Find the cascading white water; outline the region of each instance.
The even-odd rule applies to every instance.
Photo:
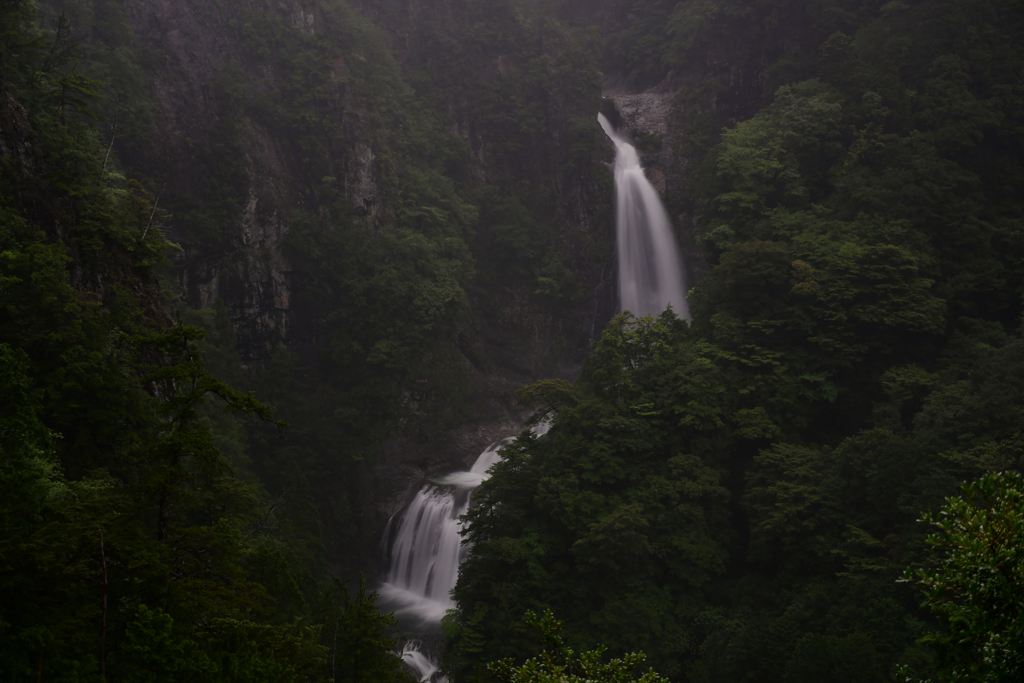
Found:
[[[468,510],[472,491],[488,477],[488,470],[501,459],[499,450],[513,441],[513,436],[493,443],[480,454],[470,470],[451,473],[434,477],[419,491],[402,516],[392,545],[390,569],[385,581],[378,589],[384,611],[394,611],[396,615],[418,622],[413,627],[423,630],[436,629],[447,610],[455,606],[450,594],[458,578],[458,567],[465,554],[461,541],[461,524],[458,518]],[[445,677],[435,679],[438,669],[437,664],[424,654],[416,641],[407,641],[401,653],[402,658],[416,673],[421,682],[445,683]],[[546,421],[532,428],[538,436],[545,434],[551,425]],[[389,520],[385,540],[391,527]]]
[[[408,641],[403,648],[401,656],[404,662],[416,672],[417,680],[423,683],[429,682],[439,669],[438,665],[420,651],[420,643],[416,641]]]
[[[447,610],[456,606],[449,595],[458,578],[458,567],[465,554],[461,541],[459,516],[465,513],[469,505],[471,491],[482,483],[492,465],[500,459],[499,449],[513,440],[506,438],[491,445],[480,455],[469,472],[457,472],[436,477],[419,491],[404,513],[392,545],[390,569],[385,582],[378,591],[385,604],[399,615],[418,619],[423,627],[439,623]]]
[[[689,320],[689,310],[685,295],[685,273],[680,251],[673,232],[671,223],[658,194],[645,175],[636,148],[616,132],[605,116],[598,114],[598,121],[617,149],[614,171],[617,195],[617,238],[620,304],[623,311],[629,311],[638,316],[658,315],[670,305],[679,316]]]

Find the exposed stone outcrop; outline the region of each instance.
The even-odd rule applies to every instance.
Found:
[[[242,361],[254,371],[267,361],[273,349],[285,346],[304,354],[315,346],[308,314],[296,302],[302,264],[293,263],[285,246],[295,210],[325,215],[329,202],[317,195],[327,189],[345,198],[352,221],[375,233],[388,228],[394,207],[380,173],[394,173],[395,154],[387,147],[396,122],[366,108],[365,95],[349,84],[363,72],[355,59],[392,59],[397,74],[403,61],[423,59],[421,17],[428,13],[447,30],[457,31],[464,17],[435,12],[443,3],[432,0],[354,0],[350,26],[346,8],[298,0],[118,0],[137,38],[161,63],[146,73],[156,113],[145,149],[121,158],[163,187],[159,204],[171,213],[162,230],[183,249],[173,256],[173,284],[190,306],[207,309],[223,298],[235,330]],[[516,432],[527,414],[514,402],[513,390],[542,376],[573,377],[579,367],[568,351],[577,343],[582,348],[608,318],[611,278],[597,271],[590,251],[578,257],[579,278],[594,295],[566,322],[542,306],[531,289],[498,286],[490,295],[486,309],[459,322],[454,363],[463,363],[476,420],[425,432],[414,424],[385,442],[379,461],[354,468],[347,481],[330,483],[349,498],[363,538],[373,535],[425,476],[444,467],[468,466],[490,442]],[[329,142],[330,178],[308,178],[300,145],[259,123],[266,120],[230,105],[231,87],[274,92],[285,77],[273,58],[256,63],[244,26],[257,10],[283,17],[306,35],[342,27],[377,40],[376,30],[388,38],[390,54],[366,55],[344,46],[325,77],[335,124],[341,127]],[[219,129],[234,135],[229,153],[240,157],[241,182],[230,187],[238,207],[235,215],[219,218],[215,236],[191,234],[184,219],[190,198],[201,198],[212,180],[198,170],[210,166],[210,150],[217,149]],[[552,226],[569,250],[593,249],[595,232],[607,224],[576,180],[568,178],[569,187],[556,187],[573,225]],[[485,151],[490,143],[470,115],[471,107],[462,100],[447,103],[447,128],[466,141],[468,182],[485,186],[494,172]],[[506,78],[514,67],[515,55],[501,55],[478,66],[482,78]],[[343,554],[350,569],[372,565],[372,548],[331,549],[336,559]],[[406,406],[418,420],[430,425],[428,401],[416,395],[417,387],[406,387]],[[552,109],[552,125],[567,132],[570,114]],[[529,178],[553,186],[551,179]]]
[[[642,157],[648,178],[654,187],[663,195],[666,191],[666,171],[672,167],[674,145],[672,144],[676,130],[671,124],[674,113],[673,104],[678,92],[669,84],[664,83],[656,87],[642,92],[633,92],[621,85],[605,88],[604,97],[613,102],[621,122],[619,126],[632,136]]]
[[[174,209],[188,196],[201,196],[207,179],[197,171],[197,146],[210,145],[210,132],[222,111],[217,85],[229,64],[245,64],[244,47],[227,37],[234,34],[230,23],[237,20],[235,3],[195,2],[188,0],[133,0],[122,4],[135,33],[153,52],[162,55],[163,65],[149,73],[150,90],[157,108],[150,148],[135,163],[148,173],[167,181],[160,204],[171,209],[172,217],[165,229],[169,238],[182,246],[173,270],[180,293],[191,305],[203,308],[213,305],[218,298],[224,299],[238,334],[240,349],[246,362],[257,364],[287,336],[292,297],[289,281],[291,266],[280,245],[288,229],[286,217],[290,209],[303,204],[287,162],[273,137],[250,122],[240,121],[245,132],[245,171],[248,180],[240,214],[220,230],[224,236],[219,245],[196,242],[173,218]],[[294,0],[276,2],[276,9],[288,15],[304,31],[315,31],[317,20],[315,13]]]
[[[29,123],[24,110],[20,104],[8,93],[3,93],[0,102],[0,158],[6,160],[10,159],[18,173],[33,173],[37,164],[37,158],[33,148],[35,136]]]

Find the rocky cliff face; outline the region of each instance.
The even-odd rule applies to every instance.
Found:
[[[435,216],[418,204],[459,185],[462,199],[480,214],[468,219],[477,277],[469,292],[469,309],[445,333],[441,349],[464,376],[473,416],[466,424],[417,438],[393,437],[386,461],[401,460],[421,474],[451,459],[468,463],[485,444],[522,418],[511,395],[516,387],[544,376],[573,377],[585,347],[615,311],[610,174],[591,159],[612,154],[594,120],[599,103],[594,65],[610,59],[596,35],[623,36],[642,17],[622,0],[564,2],[554,22],[530,3],[475,3],[439,0],[78,0],[69,5],[72,18],[124,100],[136,109],[135,132],[117,133],[115,149],[132,172],[148,182],[169,214],[161,227],[180,247],[172,267],[174,289],[191,307],[208,308],[223,299],[238,337],[238,350],[251,372],[259,372],[277,347],[315,356],[323,326],[301,291],[310,270],[288,245],[297,220],[353,225],[369,234],[385,234],[402,220],[411,225]],[[692,145],[698,124],[715,129],[754,110],[766,77],[764,53],[722,44],[651,86],[650,77],[625,77],[606,62],[606,96],[641,149],[651,176],[685,235],[690,216],[690,180],[703,148]],[[450,135],[442,176],[421,181],[425,166],[412,163],[426,129]],[[436,387],[396,386],[412,419],[428,422]],[[375,497],[374,484],[360,485],[353,495]],[[424,128],[415,124],[426,117],[438,125]]]
[[[174,260],[175,284],[188,305],[208,309],[219,297],[226,302],[239,337],[239,348],[246,363],[259,365],[271,350],[287,341],[294,301],[291,275],[294,267],[282,247],[291,211],[308,205],[300,188],[308,181],[296,173],[298,162],[285,141],[254,119],[227,106],[223,82],[232,71],[252,71],[257,68],[238,34],[245,12],[262,6],[256,2],[194,2],[187,0],[138,0],[120,3],[137,39],[159,57],[159,67],[148,71],[148,83],[155,108],[149,148],[140,154],[127,154],[129,164],[162,183],[161,202],[173,212],[165,228],[169,237],[183,247]],[[190,231],[173,216],[203,194],[209,178],[209,160],[200,151],[217,146],[223,117],[238,116],[236,146],[215,153],[235,155],[241,184],[235,186],[239,194],[232,213],[220,217],[219,238],[213,242]],[[352,150],[346,184],[360,207],[373,206],[377,192],[371,169],[372,154],[365,148]],[[266,5],[305,33],[315,33],[319,23],[317,7],[290,0]],[[273,83],[281,75],[270,71],[246,78],[257,88]]]
[[[79,0],[73,18],[105,60],[113,81],[135,84],[121,96],[148,114],[136,118],[136,133],[115,135],[115,149],[132,172],[148,180],[169,214],[160,227],[182,248],[173,258],[173,287],[187,304],[203,310],[223,299],[238,337],[238,352],[251,372],[259,372],[277,347],[316,355],[322,326],[301,292],[310,269],[287,244],[298,219],[353,225],[369,234],[385,234],[407,215],[424,212],[418,203],[455,185],[480,213],[469,240],[478,273],[468,309],[441,343],[460,375],[472,409],[461,425],[425,431],[403,427],[385,445],[382,462],[352,479],[349,495],[361,511],[375,509],[365,527],[372,530],[392,505],[373,502],[400,499],[410,482],[445,464],[466,465],[491,441],[510,432],[523,417],[511,396],[515,388],[544,376],[574,377],[583,350],[615,310],[610,173],[587,165],[588,154],[610,158],[610,148],[594,122],[598,92],[589,93],[588,69],[604,58],[592,31],[620,35],[639,19],[622,0],[565,3],[555,24],[530,5],[485,5],[437,0],[278,0]],[[643,154],[652,183],[661,191],[684,236],[691,217],[690,182],[702,149],[691,144],[702,115],[720,126],[753,110],[767,76],[762,53],[729,62],[730,47],[718,46],[688,70],[669,74],[652,87],[642,78],[625,78],[606,65],[605,97]],[[410,199],[409,179],[425,172],[410,162],[425,128],[415,126],[421,117],[432,117],[452,140],[444,176]],[[396,387],[412,421],[431,422],[439,388],[415,384]],[[145,77],[133,81],[116,70],[120,54],[131,48]],[[689,243],[690,273],[700,268],[695,245]]]
[[[258,367],[273,348],[290,343],[295,304],[294,265],[282,245],[295,210],[323,211],[323,200],[316,193],[322,179],[309,177],[297,142],[233,105],[232,86],[272,93],[287,76],[272,60],[254,57],[257,14],[274,13],[309,37],[321,31],[337,31],[325,17],[322,2],[293,0],[269,3],[241,1],[127,0],[119,3],[135,37],[158,62],[147,74],[155,112],[146,150],[122,150],[127,161],[162,188],[160,203],[173,214],[164,229],[183,249],[175,258],[175,284],[188,304],[205,309],[222,297],[229,308],[245,363]],[[342,129],[332,143],[332,179],[348,204],[352,218],[372,231],[385,229],[395,208],[382,184],[383,160],[390,153],[388,136],[373,119],[377,102],[368,102],[351,83],[348,61],[370,59],[395,62],[392,68],[412,72],[430,68],[429,38],[420,22],[427,17],[449,36],[467,28],[465,10],[429,0],[356,3],[369,21],[357,31],[381,31],[391,53],[370,55],[359,44],[347,46],[325,74],[331,105],[341,111]],[[577,257],[575,267],[590,295],[569,330],[531,301],[532,291],[508,291],[496,311],[481,311],[502,329],[518,329],[534,337],[567,336],[577,344],[609,314],[601,270],[607,257],[590,253]],[[506,168],[489,151],[495,132],[483,129],[461,98],[442,103],[449,129],[465,141],[472,184],[482,186],[496,176],[523,172]],[[607,216],[593,214],[593,188],[537,176],[529,180],[558,189],[557,201],[567,209],[568,223],[559,226],[568,251],[578,251],[583,244],[606,239]],[[230,213],[218,216],[217,239],[198,234],[186,217],[212,181],[210,168],[229,156],[235,157],[233,193],[238,197]],[[514,66],[518,55],[496,53],[490,62],[472,65],[472,78],[499,79]],[[550,111],[551,147],[567,134],[568,112]],[[226,128],[235,136],[230,147],[223,147]]]
[[[240,343],[239,348],[246,363],[258,365],[272,349],[286,342],[289,337],[292,308],[291,261],[282,249],[282,241],[288,230],[287,214],[290,203],[281,186],[290,183],[272,146],[259,144],[269,141],[254,130],[246,170],[248,185],[242,210],[235,220],[233,233],[222,250],[207,250],[204,245],[192,244],[172,222],[168,227],[169,238],[182,244],[183,250],[175,260],[174,272],[178,291],[190,305],[201,309],[212,308],[219,298],[228,304]],[[175,195],[171,194],[170,203],[175,204]]]
[[[9,94],[5,94],[4,100],[0,104],[0,157],[11,160],[17,171],[22,172],[32,171],[35,164],[35,155],[33,149],[33,134],[23,108]]]
[[[575,76],[588,73],[568,31],[513,11],[504,27],[487,6],[437,0],[391,0],[348,4],[342,0],[77,0],[68,9],[82,39],[136,118],[115,134],[115,151],[133,176],[146,180],[167,212],[159,227],[182,249],[172,256],[172,288],[191,308],[208,309],[223,299],[237,337],[239,354],[251,373],[259,373],[276,348],[290,348],[304,357],[316,356],[322,326],[303,291],[310,267],[288,245],[298,220],[353,225],[369,234],[386,234],[426,196],[459,183],[465,200],[483,205],[486,187],[500,188],[487,197],[515,197],[533,216],[507,225],[504,210],[493,210],[468,236],[479,276],[469,293],[469,309],[424,357],[441,354],[462,376],[466,419],[425,430],[414,423],[432,424],[440,389],[417,383],[396,387],[408,417],[385,444],[378,462],[360,464],[329,497],[345,489],[363,539],[370,538],[424,475],[447,465],[467,465],[488,444],[515,431],[525,416],[512,397],[514,389],[542,377],[574,377],[585,346],[614,312],[609,181],[585,164],[601,134],[594,121],[597,91]],[[444,177],[412,199],[409,187],[423,171],[408,160],[421,144],[414,117],[435,117],[454,142]],[[448,44],[480,31],[462,63],[441,63]],[[372,565],[371,545],[344,561],[349,568]],[[507,39],[487,38],[495,21]],[[510,270],[508,264],[516,258],[528,265]]]

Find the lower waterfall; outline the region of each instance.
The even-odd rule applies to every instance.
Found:
[[[472,490],[485,480],[487,470],[500,459],[499,449],[514,440],[510,437],[492,444],[480,456],[468,472],[456,472],[432,478],[419,491],[404,512],[391,546],[391,563],[386,579],[378,591],[380,596],[398,616],[413,619],[421,627],[439,624],[446,611],[456,606],[449,595],[458,578],[458,567],[465,554],[461,542],[459,517],[468,509]]]
[[[616,131],[605,116],[598,114],[599,123],[616,147],[615,176],[617,207],[616,214],[620,310],[629,311],[637,316],[658,315],[670,305],[679,317],[690,319],[688,305],[685,296],[685,269],[671,223],[657,192],[646,177],[635,147]]]
[[[490,467],[500,460],[499,450],[513,441],[513,436],[494,442],[480,454],[470,470],[454,472],[430,478],[406,508],[391,541],[390,564],[385,580],[378,589],[382,611],[393,611],[409,630],[422,632],[437,631],[446,611],[456,606],[450,595],[458,578],[458,569],[466,551],[461,542],[461,523],[459,518],[469,508],[472,491],[487,478]],[[409,639],[403,647],[402,658],[416,673],[419,680],[425,683],[435,679],[439,665],[425,654],[417,641]],[[539,436],[547,432],[549,424],[542,423],[531,429]]]

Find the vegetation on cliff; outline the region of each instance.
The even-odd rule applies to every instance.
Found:
[[[101,0],[46,0],[52,12],[66,11],[82,47],[81,69],[106,83],[101,136],[113,142],[113,163],[146,184],[168,210],[167,226],[182,249],[171,261],[165,288],[205,312],[187,319],[207,328],[214,343],[216,299],[236,329],[215,371],[254,391],[293,426],[285,442],[263,427],[222,422],[220,439],[246,460],[274,495],[291,492],[314,502],[321,514],[320,533],[332,561],[351,571],[373,553],[350,550],[372,547],[379,519],[360,514],[369,503],[363,482],[383,440],[399,433],[416,440],[480,415],[486,377],[498,366],[519,373],[536,329],[550,330],[552,357],[572,354],[584,326],[581,310],[609,253],[610,183],[600,162],[608,152],[592,115],[599,105],[600,81],[588,37],[519,2],[425,2],[424,20],[402,27],[400,17],[388,13],[391,32],[365,17],[375,9],[340,0],[272,4],[240,2],[181,4],[181,16],[168,17],[175,7]],[[166,40],[154,22],[172,24],[180,40]]]
[[[380,615],[362,584],[352,598],[346,586],[332,584],[315,537],[305,533],[300,506],[274,498],[238,463],[232,465],[219,446],[215,428],[225,412],[278,429],[268,407],[210,375],[200,349],[205,332],[170,314],[155,275],[172,246],[162,234],[156,201],[140,184],[114,172],[88,121],[99,85],[78,72],[76,48],[62,15],[48,31],[39,31],[31,2],[5,3],[0,15],[0,109],[3,161],[0,171],[0,614],[0,669],[5,680],[98,681],[196,681],[398,680],[404,677],[391,632],[395,620]],[[333,646],[340,637],[348,649],[338,658]],[[367,653],[353,661],[361,642]]]
[[[368,534],[353,500],[360,470],[390,433],[427,434],[474,414],[469,374],[492,362],[516,369],[516,357],[481,356],[480,336],[531,336],[544,320],[572,347],[580,308],[610,248],[608,152],[596,123],[602,65],[614,64],[637,81],[655,81],[671,69],[692,81],[680,100],[687,158],[705,160],[687,197],[709,272],[692,292],[693,319],[616,317],[593,345],[578,383],[550,379],[522,390],[522,402],[557,417],[548,437],[520,437],[480,491],[467,520],[471,550],[446,621],[449,672],[459,681],[495,676],[525,681],[571,675],[631,679],[640,649],[652,669],[676,681],[874,681],[901,678],[1019,679],[1019,476],[989,474],[1024,469],[1022,179],[1022,18],[1017,4],[1002,0],[634,1],[607,42],[577,19],[582,2],[424,1],[422,19],[374,24],[377,9],[331,0],[281,7],[229,0],[205,4],[189,17],[218,26],[226,47],[201,99],[211,116],[169,144],[165,102],[180,65],[136,34],[138,6],[111,0],[69,0],[41,13],[28,0],[4,3],[0,20],[0,674],[15,680],[396,680],[403,677],[389,619],[364,587],[332,580],[327,558],[342,566]],[[287,259],[289,334],[258,340],[232,293],[280,275]],[[567,622],[565,641],[549,635],[547,656],[518,668],[508,661],[538,651],[527,613],[552,610]],[[196,311],[183,304],[199,263],[226,283]],[[702,68],[769,85],[763,99],[693,75]],[[930,540],[920,512],[937,511],[963,480],[983,478],[944,508],[944,535]],[[247,244],[253,224],[282,232],[280,243]],[[1001,545],[971,530],[1002,528]],[[597,664],[598,643],[621,662]],[[720,134],[718,118],[746,119]]]
[[[463,7],[459,24],[427,27],[430,40],[449,41],[468,25],[478,35],[444,63],[403,74],[382,31],[344,2],[313,2],[318,30],[295,24],[290,15],[262,6],[203,7],[200,21],[224,20],[230,54],[205,94],[215,116],[206,129],[185,128],[188,164],[163,136],[167,85],[179,65],[136,33],[132,6],[109,0],[5,4],[0,24],[3,142],[0,345],[3,356],[2,544],[0,548],[0,668],[6,677],[72,680],[383,680],[403,677],[392,634],[393,620],[376,612],[373,594],[332,583],[326,559],[350,568],[367,531],[348,499],[360,461],[372,460],[383,438],[399,428],[418,435],[469,415],[462,349],[475,313],[518,296],[556,313],[578,305],[582,290],[570,265],[593,236],[558,234],[568,211],[557,195],[598,184],[604,147],[594,121],[600,81],[575,35],[541,16],[525,16],[508,4]],[[232,326],[231,299],[197,312],[176,298],[175,272],[195,259],[213,264],[230,288],[238,282],[239,226],[258,180],[261,141],[270,138],[288,168],[278,170],[278,200],[295,314],[286,347],[259,353]],[[430,99],[446,89],[464,101],[490,163],[473,167],[466,141],[447,129],[444,100]],[[348,186],[361,164],[375,197],[369,201]],[[500,52],[506,54],[500,83],[480,71]],[[526,182],[532,172],[556,174],[557,185]],[[275,254],[259,253],[255,265],[272,271]],[[246,374],[240,352],[261,362]],[[563,131],[567,146],[545,144]]]
[[[1021,185],[1024,180],[1024,152],[1020,138],[1022,53],[1016,40],[1024,20],[1016,3],[979,0],[970,2],[856,3],[865,13],[846,14],[846,32],[823,33],[812,58],[805,45],[797,80],[782,82],[768,107],[723,133],[697,174],[695,236],[712,267],[691,294],[692,326],[667,314],[657,319],[616,318],[590,353],[577,384],[540,383],[524,391],[523,399],[558,416],[545,439],[521,438],[478,493],[479,506],[468,515],[470,550],[456,592],[460,609],[449,618],[452,669],[468,677],[480,663],[528,651],[522,613],[550,608],[564,620],[576,646],[606,643],[613,654],[643,649],[656,671],[692,681],[886,681],[902,663],[926,677],[962,670],[1013,681],[1017,665],[995,652],[1004,669],[985,669],[992,646],[955,635],[968,605],[946,609],[952,625],[935,622],[901,578],[906,568],[932,565],[919,512],[937,509],[964,479],[1024,467],[1021,435],[1022,299]],[[678,16],[700,10],[704,28],[693,40],[719,35],[755,41],[767,25],[743,21],[790,6],[784,2],[660,3]],[[818,25],[828,25],[841,3],[795,3]],[[925,646],[962,642],[952,669]],[[690,54],[666,44],[674,59]]]

